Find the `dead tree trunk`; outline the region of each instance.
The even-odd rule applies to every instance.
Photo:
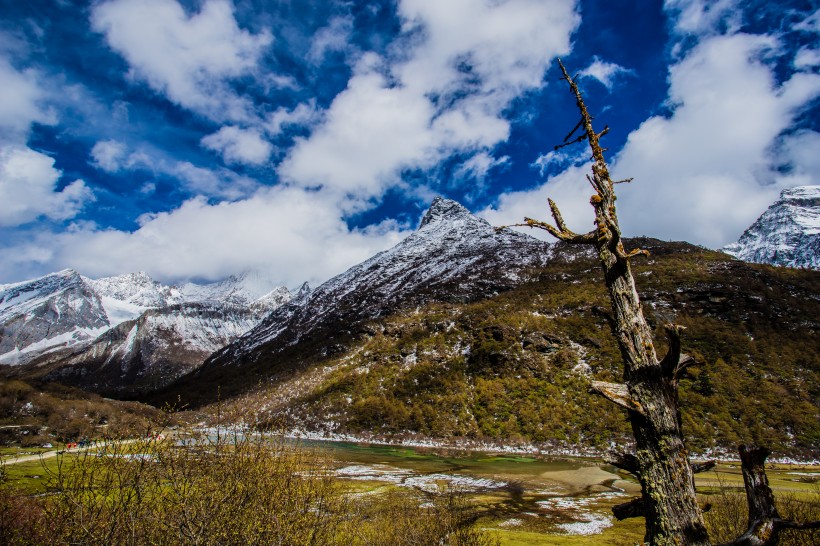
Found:
[[[548,200],[555,225],[527,218],[522,225],[544,229],[560,240],[568,243],[594,245],[603,270],[613,312],[611,324],[624,361],[624,384],[593,382],[592,390],[627,410],[636,442],[636,454],[620,458],[620,465],[636,474],[642,486],[642,498],[620,506],[622,516],[641,514],[646,517],[645,543],[658,546],[706,545],[710,543],[696,495],[692,467],[684,444],[678,402],[678,380],[687,366],[693,363],[691,358],[681,353],[680,337],[683,327],[670,324],[666,326],[669,348],[663,359],[658,359],[651,330],[644,317],[630,267],[631,257],[648,252],[641,250],[625,252],[616,214],[614,184],[627,181],[612,181],[600,142],[609,129],[596,133],[579,89],[559,59],[559,65],[580,110],[581,120],[558,148],[587,139],[592,153],[592,175],[587,177],[595,192],[590,201],[594,209],[596,230],[585,234],[577,234],[568,229],[556,204]],[[769,510],[754,511],[769,521],[779,520],[771,502]],[[777,544],[775,532],[774,542],[739,542],[731,544]],[[572,139],[580,128],[580,136]]]

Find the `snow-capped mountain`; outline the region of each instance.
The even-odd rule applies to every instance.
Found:
[[[159,308],[185,301],[185,296],[177,288],[163,285],[152,279],[144,272],[138,272],[97,279],[84,278],[85,282],[100,296],[111,326],[115,326],[123,321],[135,319],[148,309]]]
[[[738,241],[724,247],[723,251],[745,261],[793,267],[820,269],[820,185],[797,187],[782,191],[780,199],[770,206],[742,235]]]
[[[24,282],[0,285],[0,364],[22,364],[37,356],[88,343],[108,328],[110,323],[100,295],[74,270],[67,269],[62,271]]]
[[[302,341],[316,345],[321,354],[335,351],[343,338],[361,331],[367,321],[396,311],[434,301],[465,302],[509,289],[527,279],[527,269],[544,264],[550,258],[552,245],[510,229],[497,230],[486,221],[475,216],[456,201],[436,198],[423,218],[417,231],[389,250],[379,253],[274,311],[256,327],[211,357],[205,366],[213,369],[225,364],[257,361]]]
[[[281,305],[290,299],[290,292],[284,287],[277,284],[274,280],[258,271],[250,271],[237,275],[233,275],[221,281],[204,284],[188,282],[179,287],[183,301],[192,302],[208,302],[217,301],[246,306],[262,300],[268,301],[275,306]]]
[[[271,310],[263,305],[254,307],[214,301],[199,303],[184,303],[148,310],[134,320],[126,321],[110,329],[86,346],[59,363],[59,367],[47,375],[47,379],[80,385],[98,392],[132,395],[161,388],[202,364],[210,354],[226,345],[255,326]]]
[[[209,354],[254,326],[269,312],[291,299],[290,292],[261,275],[250,273],[203,285],[188,283],[182,288],[167,286],[153,280],[143,272],[90,280],[69,269],[33,280],[0,286],[0,364],[54,363],[72,353],[70,361],[75,364],[81,361],[83,353],[96,362],[97,355],[111,347],[111,340],[100,336],[124,323],[144,320],[162,325],[153,330],[142,327],[141,336],[161,333],[179,345],[195,345],[199,363]],[[201,312],[202,335],[188,323]]]

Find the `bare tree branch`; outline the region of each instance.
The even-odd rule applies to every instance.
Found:
[[[716,461],[712,460],[699,463],[691,463],[693,473],[695,474],[705,472],[710,470],[716,466]]]
[[[620,521],[631,518],[641,517],[645,516],[645,505],[642,497],[637,497],[629,501],[613,506],[612,509],[613,515]]]
[[[630,395],[627,385],[623,384],[603,382],[601,381],[593,381],[590,388],[590,392],[604,397],[614,403],[624,408],[638,413],[645,416],[646,413],[642,405]]]
[[[605,458],[605,462],[632,474],[638,478],[640,472],[639,467],[639,463],[636,456],[632,453],[620,452],[612,452]]]
[[[581,119],[570,132],[563,140],[564,143],[568,143],[567,142],[572,136],[583,124],[583,119]]]

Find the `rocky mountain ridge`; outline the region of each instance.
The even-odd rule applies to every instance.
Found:
[[[743,233],[738,241],[724,247],[723,251],[744,261],[800,268],[820,269],[820,185],[796,187],[782,191],[779,200],[774,203]]]
[[[444,442],[534,446],[547,452],[593,447],[605,451],[612,443],[627,443],[631,433],[622,411],[588,392],[591,380],[617,382],[623,374],[620,353],[608,322],[610,305],[597,258],[561,243],[552,248],[552,258],[512,289],[467,302],[428,299],[427,303],[398,308],[355,327],[360,334],[329,341],[317,335],[288,346],[272,345],[254,361],[237,361],[184,378],[175,393],[196,404],[196,394],[205,393],[204,404],[213,404],[213,395],[221,385],[223,412],[234,411],[267,426],[284,427],[312,437],[358,438],[389,442]],[[633,260],[633,270],[648,322],[660,340],[669,321],[686,327],[683,346],[699,362],[681,380],[682,416],[689,446],[698,453],[734,449],[738,443],[765,443],[778,452],[812,460],[820,453],[819,432],[820,332],[820,272],[745,263],[700,246],[647,239],[624,240],[627,249],[642,248],[652,255]],[[243,393],[231,400],[232,378],[251,378]],[[323,355],[321,349],[336,341],[336,349]]]
[[[275,310],[256,327],[213,355],[188,380],[196,382],[207,376],[226,387],[246,371],[245,367],[254,368],[263,375],[271,373],[267,366],[275,367],[280,353],[298,346],[316,358],[343,351],[347,342],[366,331],[368,321],[437,301],[461,302],[474,301],[508,290],[527,281],[532,270],[547,263],[552,255],[553,245],[510,229],[497,230],[486,221],[475,216],[457,202],[439,197],[434,200],[415,232],[392,248],[377,254]]]
[[[0,364],[22,364],[38,356],[59,349],[70,348],[86,344],[110,327],[110,321],[101,296],[75,270],[68,269],[28,281],[0,286]]]
[[[161,386],[198,365],[210,354],[257,324],[265,315],[292,298],[289,291],[259,274],[248,273],[217,282],[203,284],[187,283],[179,287],[163,285],[142,272],[95,279],[84,277],[68,269],[36,279],[0,286],[0,364],[31,367],[41,371],[59,367],[48,376],[79,384],[117,391]],[[105,379],[93,376],[100,371]]]
[[[621,374],[619,353],[606,320],[609,303],[595,256],[578,246],[545,243],[511,230],[497,230],[453,201],[437,198],[413,235],[312,290],[304,286],[291,300],[263,318],[247,317],[253,306],[177,303],[120,324],[81,349],[74,348],[56,366],[51,360],[41,366],[47,378],[122,397],[134,397],[159,405],[166,402],[206,406],[219,399],[269,426],[286,426],[317,434],[347,434],[376,438],[467,438],[479,441],[533,442],[546,446],[600,446],[629,438],[622,413],[587,393],[590,379],[615,381]],[[818,272],[748,264],[694,245],[643,239],[624,242],[630,248],[648,249],[651,257],[634,259],[633,269],[649,323],[661,338],[663,324],[673,322],[687,326],[685,348],[703,364],[681,380],[685,428],[695,449],[704,450],[733,446],[740,442],[763,442],[780,450],[815,457],[820,450],[818,421],[818,307],[820,288]],[[222,329],[235,339],[203,362]],[[19,294],[4,302],[15,305],[27,298]],[[146,298],[151,288],[133,290]],[[789,412],[763,410],[789,406]],[[240,334],[255,319],[258,325]],[[192,331],[204,336],[192,341]]]

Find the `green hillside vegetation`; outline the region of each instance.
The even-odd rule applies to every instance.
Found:
[[[609,403],[587,393],[590,379],[617,381],[621,373],[620,356],[607,322],[608,304],[601,275],[592,258],[565,249],[549,267],[534,273],[537,279],[511,291],[466,304],[438,303],[399,313],[362,329],[368,333],[340,354],[308,365],[293,358],[267,362],[276,380],[237,401],[240,406],[266,407],[262,420],[321,430],[333,422],[336,432],[388,436],[425,436],[439,438],[602,448],[630,437],[625,415]],[[634,271],[649,322],[663,340],[662,326],[670,321],[686,326],[683,349],[702,363],[680,382],[684,425],[690,448],[699,453],[713,447],[733,450],[741,441],[769,445],[776,453],[815,458],[820,448],[820,415],[818,386],[820,294],[820,273],[741,263],[723,254],[685,244],[643,240],[635,243],[654,252],[650,258],[635,260]]]
[[[153,407],[140,403],[111,400],[92,393],[54,383],[27,382],[22,380],[0,377],[0,446],[36,447],[46,444],[78,440],[82,438],[127,437],[132,434],[143,433],[149,428],[148,422],[158,419],[160,412]]]

